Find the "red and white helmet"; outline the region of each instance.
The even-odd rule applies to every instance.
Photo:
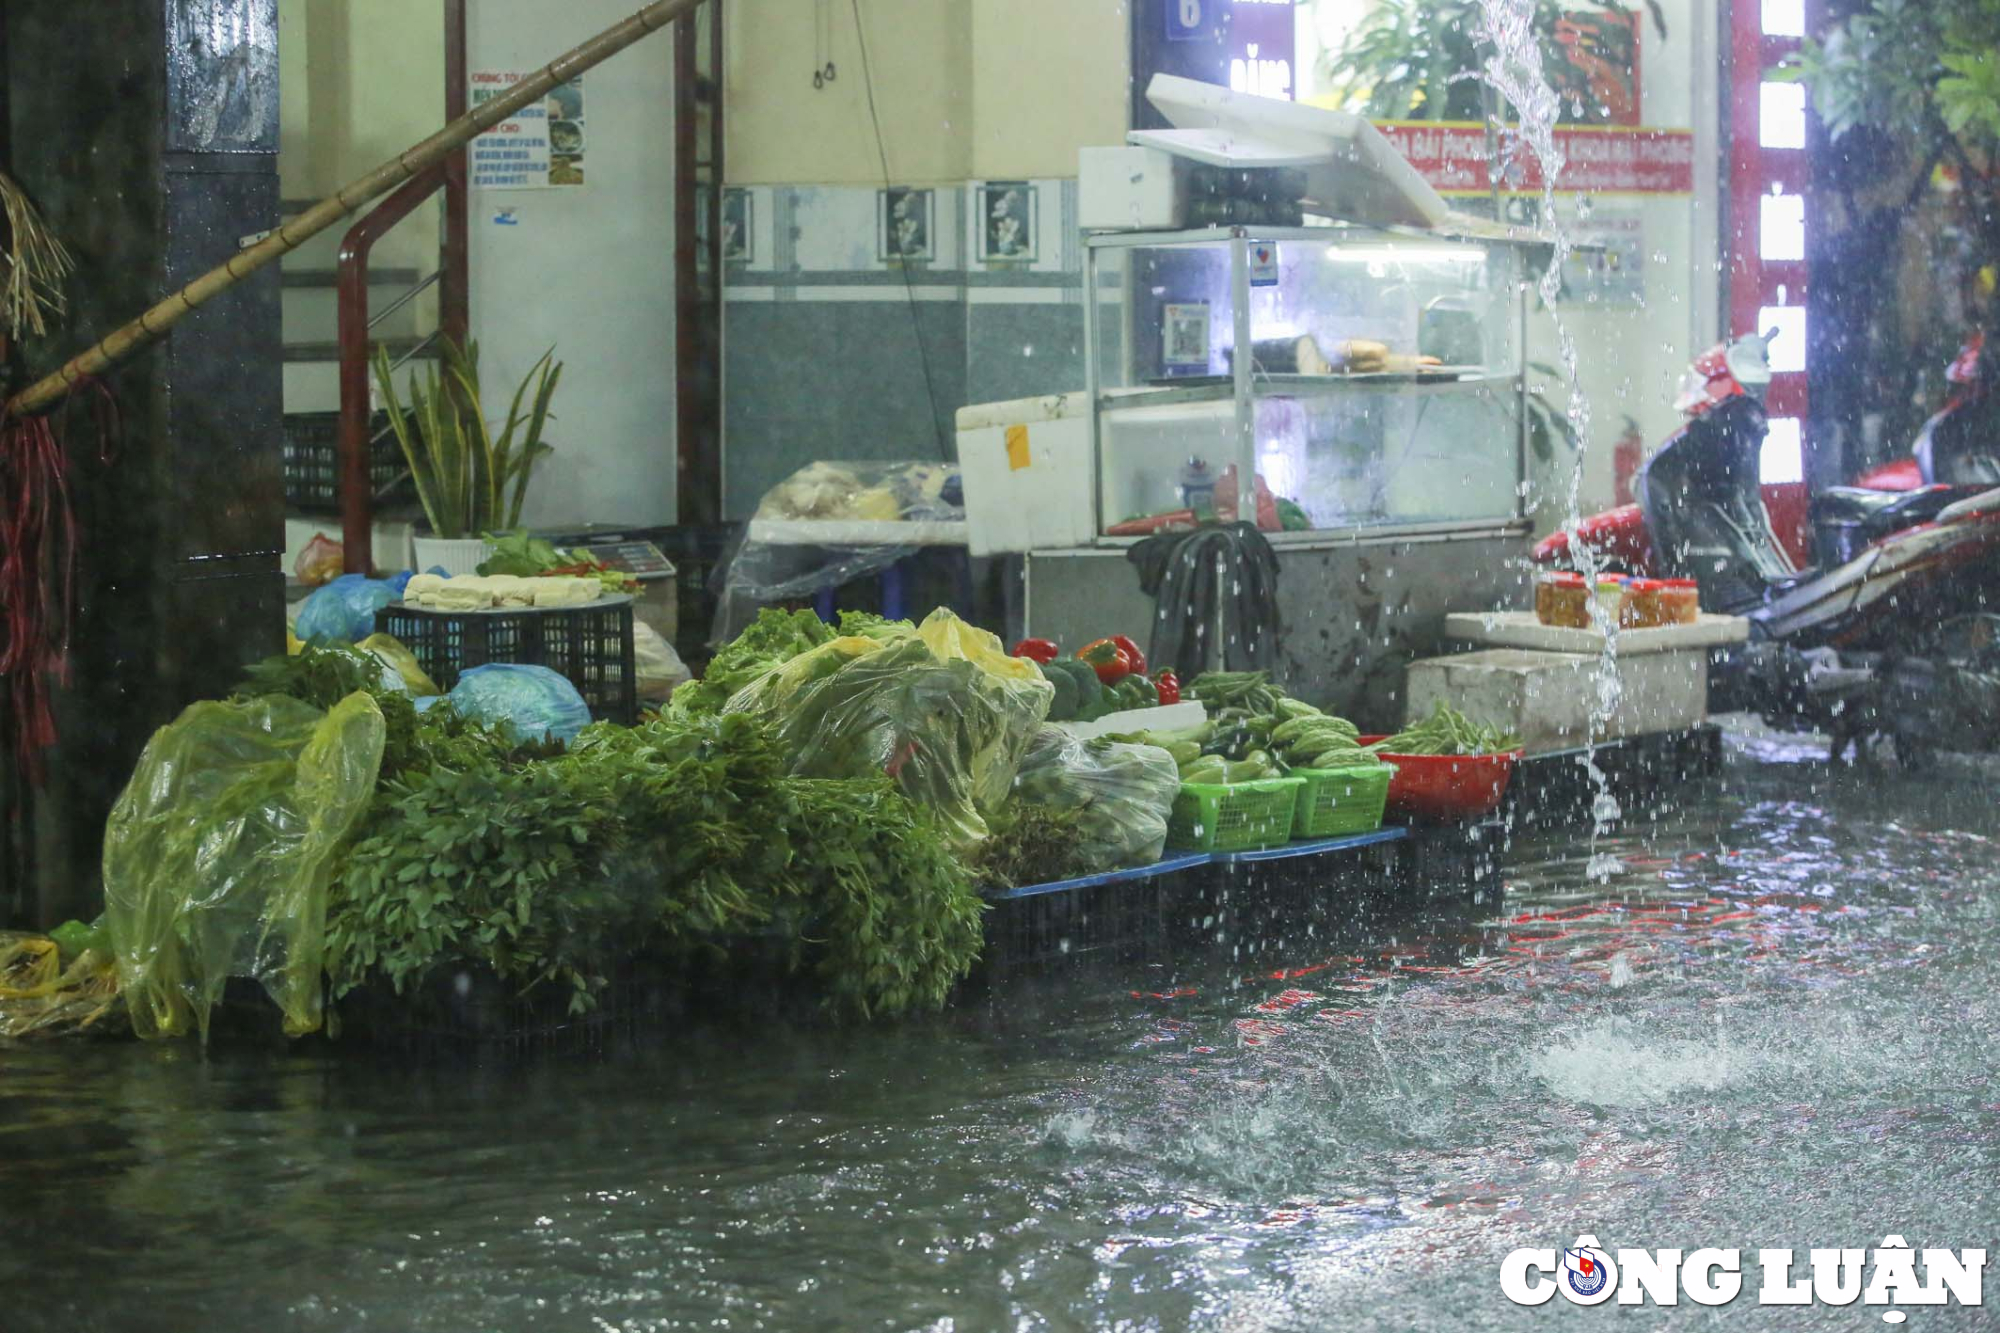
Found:
[[[1981,360],[1984,347],[1984,333],[1982,329],[1972,333],[1946,371],[1946,381],[1955,385],[1973,385],[1982,381]]]
[[[1746,396],[1761,400],[1772,376],[1768,359],[1768,345],[1778,332],[1775,328],[1764,334],[1752,333],[1709,349],[1696,360],[1683,380],[1675,407],[1686,416],[1697,417],[1733,397]]]

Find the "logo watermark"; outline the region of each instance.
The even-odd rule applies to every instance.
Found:
[[[1794,1250],[1770,1248],[1756,1250],[1754,1301],[1759,1306],[1854,1305],[1884,1307],[1882,1321],[1898,1325],[1908,1317],[1902,1306],[1981,1306],[1985,1249],[1912,1249],[1900,1235],[1891,1234],[1874,1248],[1814,1248],[1801,1259]],[[1518,1305],[1541,1305],[1559,1295],[1580,1306],[1601,1304],[1675,1306],[1683,1299],[1704,1306],[1727,1306],[1744,1293],[1745,1269],[1741,1250],[1723,1248],[1606,1250],[1594,1235],[1585,1234],[1571,1248],[1515,1249],[1502,1263],[1499,1277],[1503,1294]]]

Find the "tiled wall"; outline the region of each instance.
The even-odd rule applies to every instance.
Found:
[[[958,406],[1083,388],[1081,253],[1074,180],[1044,179],[1018,182],[951,182],[890,190],[863,187],[751,186],[725,192],[725,226],[731,237],[725,284],[725,501],[731,517],[747,516],[766,490],[800,465],[818,459],[931,459],[954,449],[953,420]]]

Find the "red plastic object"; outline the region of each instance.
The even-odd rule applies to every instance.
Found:
[[[1924,488],[1920,462],[1913,456],[1900,458],[1881,465],[1862,474],[1853,484],[1870,489],[1892,491],[1914,491]]]
[[[1652,572],[1651,551],[1644,518],[1639,505],[1622,506],[1584,518],[1575,529],[1575,537],[1600,559],[1613,561],[1632,572],[1643,574]],[[1545,565],[1562,563],[1567,559],[1572,533],[1564,529],[1544,539],[1534,549],[1533,558],[1536,563]]]
[[[1440,822],[1462,822],[1482,818],[1494,812],[1501,803],[1515,767],[1524,750],[1501,754],[1474,756],[1422,756],[1383,754],[1379,757],[1396,767],[1388,792],[1389,811]],[[1384,738],[1380,735],[1359,736],[1359,743],[1366,747]]]

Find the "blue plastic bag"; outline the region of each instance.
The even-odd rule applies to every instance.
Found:
[[[522,739],[552,737],[568,744],[592,719],[587,705],[570,680],[545,666],[521,664],[490,664],[467,669],[447,695],[416,701],[420,711],[437,702],[447,702],[462,716],[510,726]]]
[[[399,599],[412,573],[405,571],[387,579],[375,580],[359,574],[342,575],[310,594],[300,610],[294,630],[297,637],[304,642],[358,642],[374,632],[376,611]]]

